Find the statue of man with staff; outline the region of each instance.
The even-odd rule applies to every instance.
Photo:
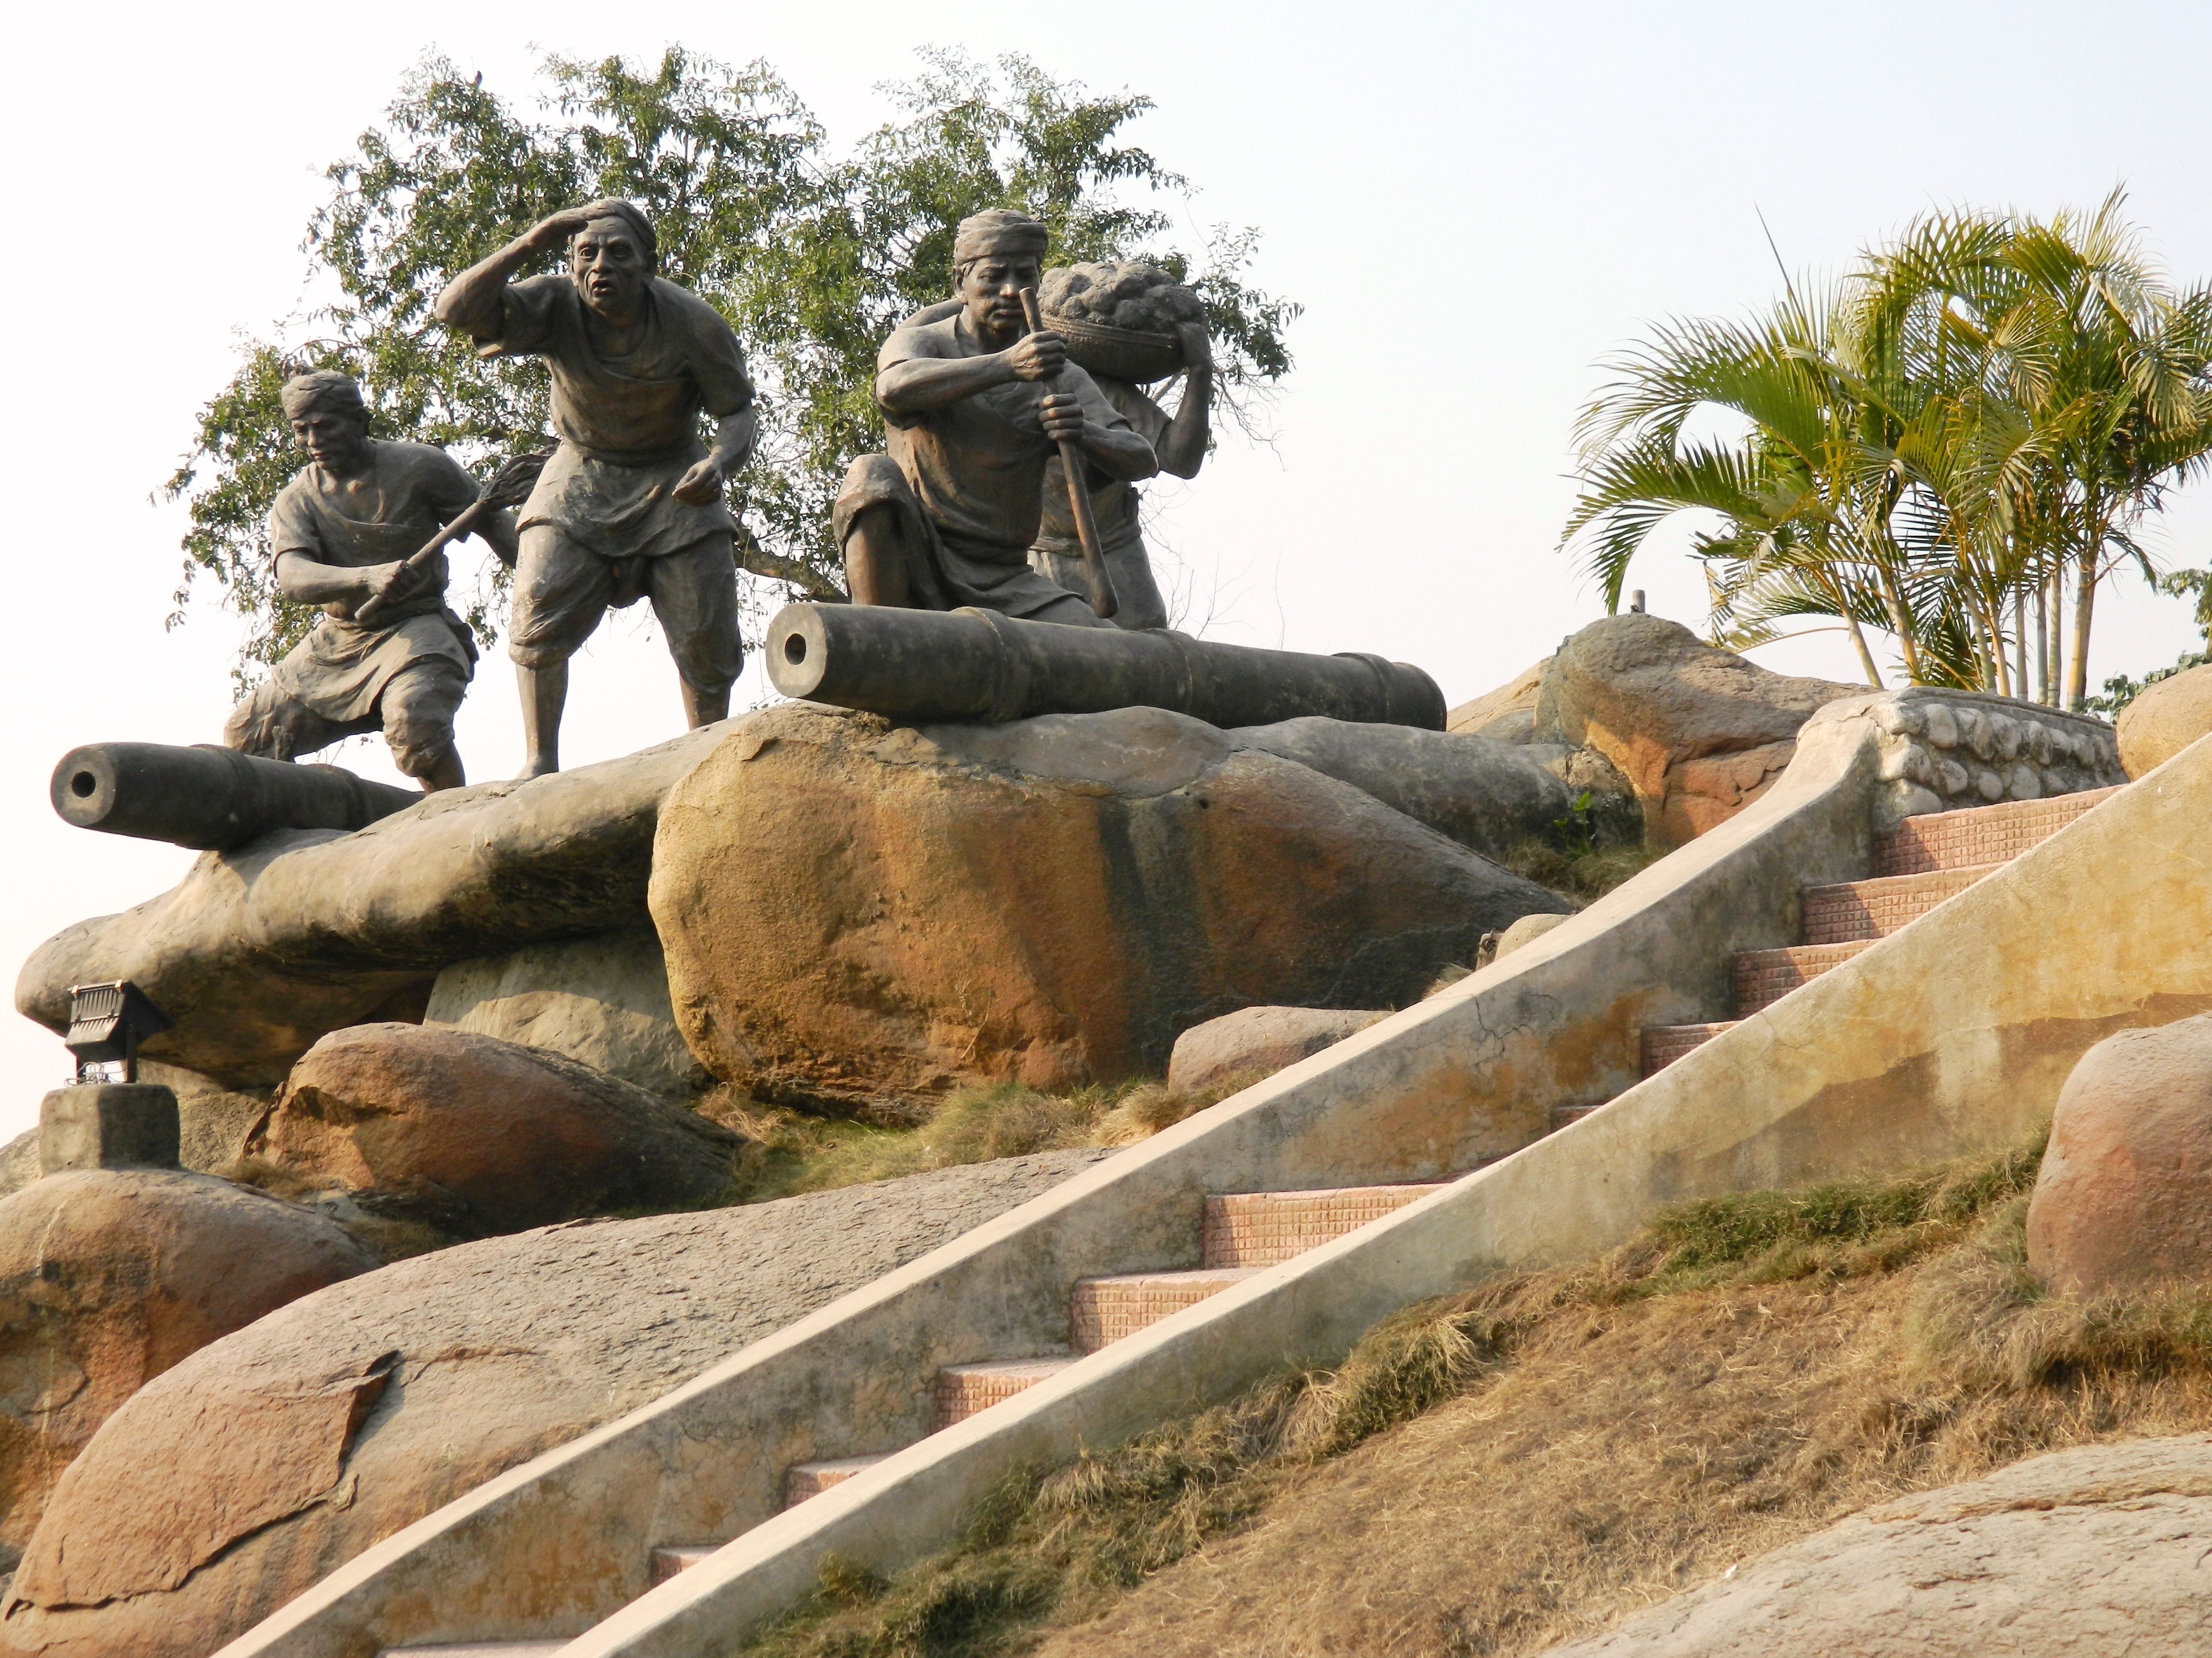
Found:
[[[382,730],[397,767],[429,792],[461,786],[466,778],[453,737],[453,720],[472,675],[477,652],[467,628],[444,603],[449,568],[441,550],[422,559],[420,550],[479,501],[477,483],[439,447],[368,439],[365,401],[353,380],[323,370],[291,378],[281,392],[285,415],[311,461],[280,492],[270,511],[269,534],[278,590],[295,602],[321,605],[325,615],[227,720],[225,744],[249,754],[289,761],[348,736]],[[508,564],[516,559],[516,530],[504,512],[472,516],[470,525]]]
[[[609,610],[649,598],[678,669],[687,720],[692,728],[727,716],[731,689],[742,667],[734,550],[735,525],[725,501],[726,483],[748,459],[757,436],[753,386],[731,325],[702,299],[658,276],[657,234],[643,211],[629,201],[605,200],[554,215],[453,280],[436,301],[440,320],[474,338],[485,355],[544,355],[552,374],[552,422],[561,440],[520,513],[520,549],[508,635],[521,690],[529,777],[558,770],[558,731],[567,695],[568,661]],[[520,268],[562,246],[568,250],[568,272],[511,281]],[[711,447],[700,440],[702,415],[714,422]]]
[[[930,307],[900,326],[880,350],[875,393],[886,419],[888,454],[860,457],[849,470],[834,511],[854,603],[939,610],[981,605],[1017,618],[1111,627],[1083,599],[1030,568],[1029,551],[1041,525],[1047,463],[1068,440],[1097,473],[1109,479],[1142,480],[1158,471],[1152,449],[1072,361],[1059,334],[1028,331],[1022,295],[1037,284],[1048,234],[1042,223],[1010,210],[991,210],[961,222],[953,251],[959,306]]]

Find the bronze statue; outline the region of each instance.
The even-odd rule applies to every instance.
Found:
[[[956,233],[955,270],[959,307],[933,307],[902,324],[880,350],[875,394],[886,418],[888,455],[861,456],[849,470],[834,511],[853,603],[943,610],[974,605],[1035,621],[1109,627],[1083,599],[1030,568],[1028,552],[1040,529],[1047,464],[1060,438],[1073,439],[1103,479],[1127,482],[1152,477],[1158,466],[1150,446],[1068,357],[1066,341],[1051,331],[1027,333],[1021,295],[1039,282],[1047,229],[1023,214],[994,209],[963,221]]]
[[[627,201],[606,200],[554,215],[455,279],[437,301],[439,319],[477,340],[485,355],[544,355],[552,374],[552,422],[561,441],[525,507],[508,643],[520,685],[530,777],[558,770],[558,729],[568,689],[568,660],[597,628],[605,610],[649,598],[678,671],[687,720],[694,727],[726,717],[731,689],[742,666],[734,554],[735,524],[724,501],[726,481],[747,460],[757,436],[753,387],[731,325],[696,295],[658,276],[658,238],[642,211]],[[525,264],[565,244],[570,257],[568,274],[509,280]],[[702,413],[716,422],[711,448],[699,439]]]
[[[269,533],[278,589],[293,601],[321,605],[325,615],[227,720],[225,744],[248,755],[289,761],[348,736],[382,730],[397,766],[428,792],[461,786],[466,780],[452,729],[477,656],[468,629],[444,603],[449,567],[442,552],[417,565],[408,560],[477,500],[479,492],[469,475],[441,448],[368,439],[366,407],[357,386],[344,375],[323,370],[293,378],[282,390],[286,416],[311,462],[282,489],[270,513]],[[508,563],[516,558],[515,528],[503,512],[482,518],[475,531]]]
[[[1041,291],[1045,326],[1066,332],[1072,350],[1105,398],[1153,448],[1161,473],[1189,480],[1201,469],[1209,440],[1214,366],[1201,301],[1164,271],[1136,262],[1058,268],[1045,274]],[[1104,564],[1118,600],[1115,624],[1131,630],[1165,628],[1169,620],[1141,531],[1139,492],[1133,483],[1116,477],[1092,478],[1091,505]],[[1055,456],[1048,464],[1042,492],[1043,521],[1029,560],[1038,572],[1079,595],[1089,591],[1060,460]],[[1171,418],[1146,388],[1160,383],[1130,361],[1139,380],[1114,373],[1103,355],[1086,353],[1085,325],[1094,325],[1116,347],[1116,333],[1159,337],[1172,347],[1166,366],[1184,376],[1181,398]],[[1133,361],[1137,353],[1121,349],[1113,355]]]

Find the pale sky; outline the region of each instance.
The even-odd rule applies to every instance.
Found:
[[[2203,6],[2166,4],[1410,4],[902,6],[502,5],[408,1],[371,7],[45,7],[9,24],[6,152],[18,157],[17,250],[1,273],[16,345],[6,421],[20,605],[0,671],[0,835],[8,868],[0,954],[12,967],[61,926],[146,900],[182,877],[191,853],[66,828],[46,801],[53,762],[82,741],[216,741],[228,703],[236,622],[203,603],[181,630],[162,629],[179,566],[179,514],[149,499],[188,445],[194,410],[228,379],[242,332],[269,337],[305,291],[301,238],[324,180],[424,51],[438,49],[512,98],[529,95],[538,55],[655,57],[672,40],[729,63],[765,58],[845,143],[885,116],[879,84],[912,74],[921,46],[1027,53],[1050,73],[1157,100],[1132,136],[1200,186],[1191,229],[1221,220],[1265,230],[1256,281],[1305,304],[1270,448],[1231,437],[1196,483],[1159,494],[1161,525],[1212,637],[1314,651],[1375,650],[1428,668],[1455,702],[1507,679],[1601,609],[1554,543],[1571,500],[1568,430],[1604,356],[1661,317],[1764,307],[1780,283],[1760,213],[1793,272],[1838,270],[1860,246],[1930,206],[2093,204],[2120,180],[2167,265],[2185,281],[2212,274],[2212,193],[2200,106],[2212,26]],[[681,724],[672,669],[642,607],[612,619],[577,667],[563,758],[581,764],[673,735]],[[2093,677],[2166,665],[2196,641],[2183,604],[2133,588],[2101,604]],[[69,1061],[50,1033],[0,1018],[0,1137],[27,1127]],[[495,655],[482,669],[459,729],[472,777],[506,775],[521,756],[511,678]],[[1657,612],[1699,623],[1703,586],[1683,530],[1646,550],[1631,577]],[[2212,563],[2212,507],[2185,497],[2157,534],[2169,563]],[[1849,650],[1832,633],[1762,648],[1769,667],[1856,679]],[[389,780],[380,746],[352,745],[338,759]]]

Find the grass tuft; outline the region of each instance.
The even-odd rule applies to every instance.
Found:
[[[1550,841],[1533,838],[1518,844],[1494,859],[1499,865],[1565,898],[1579,910],[1621,885],[1666,855],[1665,849],[1644,843],[1601,845],[1583,849],[1566,848]]]

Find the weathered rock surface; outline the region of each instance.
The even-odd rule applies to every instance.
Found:
[[[1177,1037],[1168,1065],[1167,1081],[1172,1090],[1194,1093],[1241,1079],[1249,1083],[1292,1065],[1389,1016],[1389,1010],[1336,1010],[1260,1005],[1243,1009],[1191,1028]]]
[[[1599,1637],[1550,1649],[1550,1658],[2054,1658],[2058,1655],[2129,1655],[2129,1658],[2181,1658],[2212,1649],[2212,1600],[2203,1592],[2203,1559],[2212,1549],[2212,1437],[2192,1436],[2070,1449],[2028,1460],[1986,1477],[1877,1507],[1739,1568],[1732,1577],[1682,1596]]]
[[[1389,1005],[1413,999],[1443,963],[1468,960],[1480,933],[1565,901],[1495,866],[1358,790],[1185,717],[1153,709],[1033,719],[996,727],[891,728],[881,719],[794,703],[754,717],[671,792],[656,846],[651,906],[667,956],[672,1002],[689,1045],[716,1074],[764,1096],[856,1102],[933,1091],[967,1079],[1009,1078],[1042,1086],[1160,1072],[1176,1033],[1241,1005]]]
[[[18,1011],[57,1031],[66,1028],[69,985],[126,977],[138,983],[176,1023],[145,1045],[146,1058],[199,1072],[231,1088],[274,1085],[316,1039],[333,1029],[379,1018],[418,1018],[433,978],[452,963],[642,924],[653,831],[661,798],[676,780],[733,728],[724,723],[620,759],[526,782],[491,782],[446,792],[358,832],[281,831],[230,854],[204,853],[178,888],[121,914],[81,922],[46,942],[24,966],[15,990]]]
[[[430,994],[423,1021],[558,1053],[669,1099],[687,1099],[712,1080],[685,1046],[674,1021],[660,942],[647,926],[614,933],[526,948],[509,954],[457,963],[440,975]]]
[[[265,1194],[206,1176],[178,1171],[98,1169],[53,1175],[0,1199],[0,1559],[11,1561],[30,1537],[57,1480],[103,1422],[144,1385],[204,1345],[310,1292],[371,1269],[377,1264],[330,1220]]]
[[[1551,660],[1547,656],[1492,691],[1452,708],[1447,715],[1447,731],[1453,733],[1478,734],[1508,742],[1526,742],[1532,732],[1543,673]]]
[[[2075,1065],[2061,1093],[2027,1216],[2029,1268],[2055,1290],[2071,1293],[2136,1287],[2166,1279],[2212,1278],[2212,1015],[2199,1015],[2157,1028],[2121,1031],[2091,1048]]]
[[[2130,778],[2139,778],[2212,731],[2212,665],[2203,665],[2150,685],[2130,702],[2118,717],[2117,727],[2120,758]]]
[[[1264,726],[1235,728],[1227,733],[1235,746],[1272,753],[1359,788],[1382,803],[1478,852],[1499,857],[1526,840],[1547,836],[1569,810],[1573,798],[1565,782],[1521,749],[1484,737],[1306,717]]]
[[[224,1175],[234,1173],[247,1138],[268,1109],[271,1090],[228,1090],[207,1077],[181,1068],[141,1061],[139,1080],[170,1087],[178,1097],[180,1134],[180,1163],[186,1170]],[[21,1189],[40,1177],[38,1129],[34,1127],[0,1146],[0,1197]]]
[[[18,1649],[151,1658],[202,1658],[362,1550],[497,1474],[659,1396],[745,1345],[1051,1187],[1107,1153],[1075,1151],[1026,1157],[737,1209],[563,1226],[470,1244],[404,1261],[298,1302],[178,1365],[117,1412],[62,1480],[15,1580],[0,1627]]]
[[[626,1208],[696,1206],[720,1200],[730,1182],[730,1159],[742,1141],[728,1129],[560,1054],[450,1029],[384,1023],[345,1028],[323,1038],[301,1059],[246,1146],[246,1155],[307,1191],[337,1193],[372,1213],[416,1221],[461,1236],[486,1236]]]
[[[1571,918],[1567,915],[1525,915],[1499,933],[1492,960],[1498,960],[1534,942]]]
[[[1644,807],[1648,835],[1660,845],[1678,846],[1719,824],[1758,798],[1789,764],[1797,730],[1815,709],[1832,701],[1866,695],[1866,688],[1773,674],[1739,656],[1706,646],[1682,625],[1653,616],[1631,614],[1604,618],[1569,638],[1546,666],[1535,720],[1537,739],[1595,748],[1619,769]]]

